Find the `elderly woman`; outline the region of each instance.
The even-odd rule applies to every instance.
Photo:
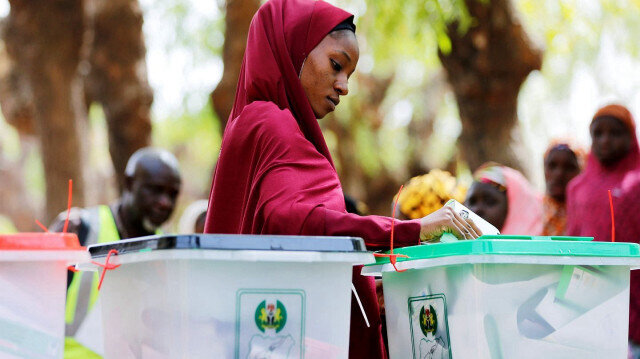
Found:
[[[392,223],[391,218],[376,216],[361,216],[347,213],[341,186],[330,154],[317,121],[334,110],[348,90],[348,81],[358,62],[359,52],[352,15],[323,1],[297,0],[271,0],[262,5],[252,20],[233,109],[226,127],[213,181],[205,229],[205,233],[282,234],[295,235],[348,235],[362,237],[370,249],[388,248]],[[367,328],[358,307],[352,305],[350,358],[381,358],[385,357],[373,279],[360,276],[356,267],[353,280],[372,326]],[[450,209],[445,208],[426,217],[411,221],[395,221],[396,246],[418,245],[421,238],[431,238],[449,230],[462,238],[476,238],[480,233],[474,224],[461,218]]]
[[[542,198],[532,187],[523,175],[518,171],[509,167],[490,162],[483,165],[474,173],[474,180],[467,194],[465,205],[471,210],[500,230],[501,234],[522,235],[540,235],[542,231]]]

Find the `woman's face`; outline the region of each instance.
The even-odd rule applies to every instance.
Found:
[[[495,186],[488,183],[474,182],[468,192],[465,202],[465,206],[500,230],[502,230],[508,211],[508,205],[506,192],[501,191]]]
[[[355,34],[348,30],[340,30],[329,34],[312,50],[304,61],[300,76],[301,82],[316,118],[320,119],[330,112],[334,111],[340,100],[340,96],[345,96],[348,92],[348,79],[354,71],[359,58],[359,52],[357,40]]]
[[[574,153],[567,149],[557,149],[550,152],[544,162],[544,170],[547,194],[551,197],[560,202],[564,202],[566,195],[566,188],[570,180],[579,174],[580,170],[577,159]]]
[[[592,124],[590,128],[592,143],[592,149],[593,153],[600,163],[606,166],[613,165],[623,158],[630,150],[632,138],[628,128],[619,119],[609,116],[605,116],[596,119]]]

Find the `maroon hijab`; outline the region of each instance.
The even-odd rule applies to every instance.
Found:
[[[315,145],[318,151],[332,163],[331,157],[320,128],[299,79],[299,75],[304,61],[308,55],[335,26],[354,15],[321,1],[295,0],[272,0],[264,4],[255,15],[250,26],[245,54],[239,78],[235,101],[229,120],[231,124],[247,105],[255,101],[269,101],[274,103],[281,109],[289,109],[298,122],[306,138]]]
[[[345,235],[363,237],[368,248],[384,248],[389,246],[391,218],[375,216],[360,217],[346,212],[342,189],[329,152],[314,114],[299,79],[299,74],[306,57],[334,27],[352,15],[322,1],[298,0],[271,0],[264,4],[254,16],[250,28],[234,106],[226,127],[212,185],[204,233],[280,234],[303,235]],[[371,325],[368,329],[357,305],[352,300],[351,321],[350,358],[385,358],[380,332],[381,326],[373,280],[359,275],[356,268],[353,279]],[[400,247],[419,243],[419,221],[395,221],[395,245]]]
[[[608,189],[612,193],[614,208],[620,203],[623,196],[623,182],[626,176],[640,169],[640,151],[635,129],[635,124],[630,112],[624,107],[620,105],[609,105],[602,108],[594,115],[592,123],[600,117],[609,116],[616,118],[624,123],[632,137],[632,145],[627,155],[611,167],[606,167],[602,165],[591,151],[588,156],[587,164],[584,172],[577,176],[569,183],[567,191],[567,234],[573,236],[592,236],[599,241],[611,241],[611,222]]]

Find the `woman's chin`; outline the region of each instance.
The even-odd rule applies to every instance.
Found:
[[[315,111],[314,110],[314,114],[316,118],[318,121],[322,119],[329,113],[328,111],[324,111],[320,113],[319,113]]]

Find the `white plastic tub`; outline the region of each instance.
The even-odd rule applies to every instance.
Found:
[[[12,235],[0,235],[0,358],[62,358],[64,346],[65,306],[67,274],[67,267],[72,264],[88,260],[88,253],[81,247],[75,234],[50,233],[24,233]]]
[[[397,249],[395,253],[409,255],[409,259],[400,258],[397,268],[406,272],[397,272],[381,258],[376,265],[364,267],[363,273],[371,275],[382,274],[391,359],[424,358],[519,358],[523,359],[546,358],[627,358],[629,292],[629,269],[640,265],[638,244],[591,242],[582,238],[569,238],[488,236],[472,241],[434,244]]]
[[[352,265],[374,262],[372,254],[366,252],[362,239],[342,237],[241,236],[226,235],[186,235],[143,238],[89,247],[95,260],[103,263],[109,250],[116,249],[119,254],[111,257],[109,263],[122,265],[106,273],[101,291],[105,352],[107,358],[348,358]]]

